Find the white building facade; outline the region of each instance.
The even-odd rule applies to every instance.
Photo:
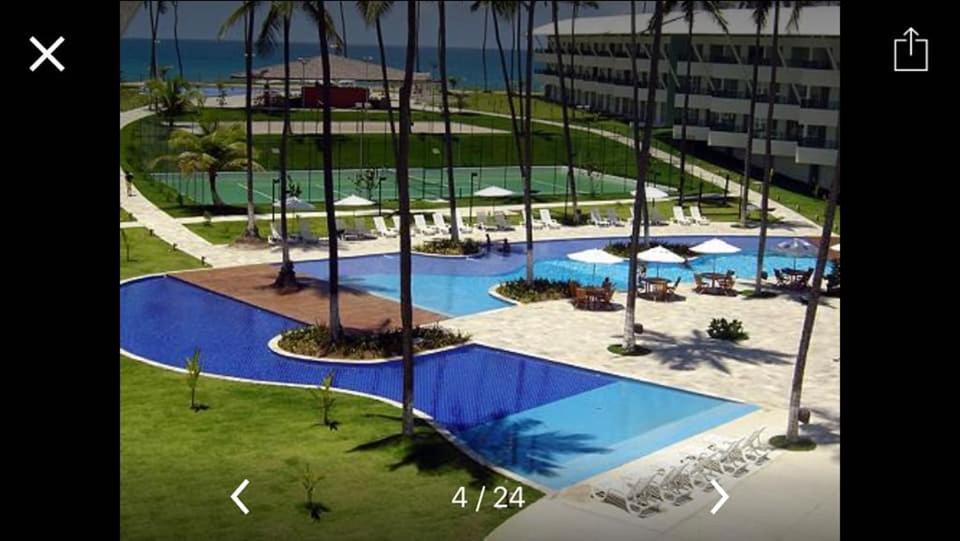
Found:
[[[771,63],[777,63],[777,85],[772,126],[772,148],[775,172],[811,185],[828,186],[837,159],[840,92],[840,15],[838,6],[816,6],[802,9],[798,28],[787,27],[791,7],[781,7],[778,52],[772,50],[772,12],[761,36],[759,52],[754,46],[756,27],[747,9],[723,9],[728,28],[727,33],[704,12],[694,18],[692,51],[688,46],[688,26],[678,13],[666,14],[658,69],[655,126],[673,126],[673,137],[679,140],[685,88],[690,92],[687,117],[687,139],[700,142],[742,160],[746,146],[747,118],[750,100],[753,58],[760,57],[752,159],[754,167],[763,167]],[[632,120],[634,112],[629,15],[576,19],[575,51],[571,46],[570,20],[559,21],[559,45],[565,70],[568,103]],[[553,23],[536,28],[534,33],[547,47],[535,53],[535,61],[542,66],[537,75],[548,100],[561,101]],[[644,119],[653,37],[645,31],[653,14],[637,15],[638,73],[641,123]],[[689,86],[686,80],[687,61],[691,62]],[[569,94],[572,81],[575,93]]]

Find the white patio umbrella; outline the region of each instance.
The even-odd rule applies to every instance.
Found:
[[[691,250],[698,253],[715,255],[736,253],[741,251],[741,249],[719,238],[714,238],[691,247]],[[714,272],[716,272],[716,257],[713,261],[714,265]]]
[[[837,244],[831,247],[831,249],[836,251],[839,252],[840,252],[840,243],[837,243]]]
[[[663,199],[669,197],[669,194],[663,190],[655,187],[647,186],[645,189],[646,200],[651,201]],[[636,190],[632,190],[630,193],[631,196],[636,196]]]
[[[644,251],[637,254],[637,258],[645,262],[656,263],[682,263],[686,261],[686,259],[661,246],[658,246]],[[659,276],[659,264],[657,270],[657,276]]]
[[[496,186],[489,186],[473,193],[474,197],[491,198],[506,197],[516,195],[516,193],[510,190]],[[472,200],[471,202],[471,215],[472,213]],[[495,203],[493,206],[495,212]]]
[[[596,265],[600,264],[607,265],[622,262],[623,258],[613,255],[601,249],[589,249],[582,251],[573,253],[566,255],[569,259],[581,262],[588,263],[593,265],[593,274],[592,279],[595,279]]]
[[[803,256],[813,256],[816,252],[816,248],[811,243],[799,238],[795,238],[781,242],[776,245],[777,251],[793,256],[793,268],[796,269],[796,258]]]
[[[373,205],[376,203],[356,195],[350,195],[350,196],[334,202],[334,207],[360,207]],[[356,211],[354,208],[354,219],[356,215]]]

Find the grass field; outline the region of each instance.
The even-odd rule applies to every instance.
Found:
[[[126,222],[135,221],[134,217],[128,212],[122,208],[120,210],[120,222]]]
[[[181,270],[201,267],[200,261],[180,251],[174,251],[171,246],[155,236],[151,236],[146,228],[140,227],[133,227],[120,230],[120,278],[124,279],[145,274],[176,270]],[[129,260],[126,254],[125,246],[129,246]]]
[[[138,88],[132,87],[121,86],[119,90],[120,94],[120,111],[125,111],[143,106],[149,104],[149,97],[141,93]]]

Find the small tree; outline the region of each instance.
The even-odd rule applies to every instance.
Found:
[[[196,402],[196,392],[201,372],[200,355],[200,350],[196,349],[193,355],[186,360],[187,380],[187,384],[191,391],[191,403],[190,407],[195,411],[202,409]]]
[[[218,82],[216,85],[218,93],[218,103],[221,107],[225,107],[227,102],[227,93],[226,88],[223,82]]]
[[[377,186],[376,171],[373,169],[368,168],[358,172],[354,180],[355,189],[366,194],[366,198],[372,199],[372,191]]]
[[[310,511],[312,518],[318,518],[321,510],[321,506],[313,501],[313,497],[316,486],[323,478],[323,476],[313,474],[310,467],[309,463],[306,463],[301,473],[301,484],[305,490],[306,508]]]
[[[317,389],[311,389],[311,392],[316,400],[321,412],[323,425],[328,427],[332,430],[336,429],[337,425],[336,421],[331,421],[329,416],[334,404],[336,401],[332,390],[331,390],[335,372],[331,370],[322,381],[320,385]]]
[[[202,107],[203,99],[203,94],[191,86],[188,82],[176,76],[168,80],[153,79],[147,83],[147,89],[152,101],[157,105],[158,115],[166,121],[171,128],[177,116],[194,108]]]

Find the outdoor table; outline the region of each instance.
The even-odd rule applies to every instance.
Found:
[[[806,275],[806,271],[796,269],[788,268],[784,268],[780,270],[783,275],[789,278],[791,287],[802,287],[806,285],[803,279]]]
[[[667,288],[670,282],[669,279],[657,277],[649,277],[644,280],[649,286],[655,300],[663,300],[666,295]]]
[[[727,274],[721,273],[710,272],[708,273],[702,273],[700,276],[711,281],[711,288],[718,288],[717,282],[723,282],[727,278]]]

